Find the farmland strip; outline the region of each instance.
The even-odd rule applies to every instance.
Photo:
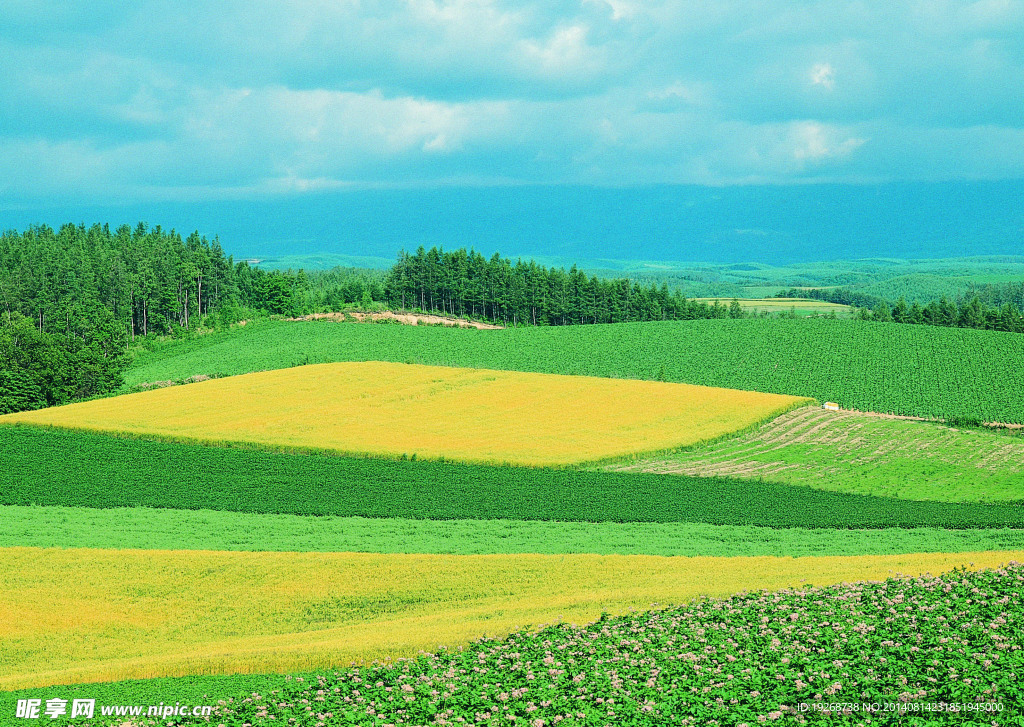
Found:
[[[891,528],[934,527],[946,528],[1024,527],[1024,509],[1019,502],[985,504],[914,501],[822,491],[806,487],[725,478],[501,467],[303,455],[126,439],[103,435],[27,427],[1,427],[0,432],[0,505],[60,505],[103,508],[136,506],[269,513],[427,519],[498,519],[606,522],[700,522],[723,525],[764,525],[775,527]]]
[[[595,523],[507,520],[438,520],[261,514],[200,510],[0,506],[0,547],[21,546],[74,548],[173,549],[242,551],[353,552],[447,554],[570,554],[574,553],[675,556],[791,556],[858,555],[999,550],[1024,550],[1024,529],[945,530],[936,528],[841,529],[776,528],[695,523]]]

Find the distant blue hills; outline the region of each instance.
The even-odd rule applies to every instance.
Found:
[[[449,187],[425,189],[361,190],[242,200],[104,205],[64,204],[0,211],[0,224],[7,230],[42,223],[56,227],[65,222],[133,224],[141,220],[185,233],[196,229],[208,236],[216,235],[235,259],[292,256],[344,255],[371,261],[392,260],[397,250],[436,245],[447,248],[472,247],[489,256],[496,250],[506,256],[570,261],[631,260],[701,263],[757,263],[780,266],[803,262],[876,258],[921,259],[1024,254],[1024,180],[1011,181],[834,185],[603,188],[562,186]]]

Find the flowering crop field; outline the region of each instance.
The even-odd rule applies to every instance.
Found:
[[[777,592],[758,591],[722,600],[707,599],[683,607],[601,620],[581,629],[564,624],[475,643],[468,648],[376,667],[332,672],[308,679],[282,679],[273,689],[228,700],[217,711],[220,720],[257,726],[295,721],[315,725],[418,725],[451,723],[458,716],[474,716],[476,725],[676,725],[753,727],[760,724],[936,724],[1019,725],[1024,707],[1024,566],[1013,564],[1000,569]],[[942,705],[973,705],[949,712]]]
[[[252,672],[318,668],[340,663],[414,654],[419,650],[467,642],[483,634],[500,635],[531,624],[592,621],[602,613],[684,602],[705,595],[724,596],[744,590],[788,587],[950,570],[965,561],[986,568],[1024,557],[1024,552],[807,557],[668,558],[653,556],[534,555],[449,556],[324,553],[266,553],[84,549],[0,548],[0,587],[5,596],[6,618],[0,622],[0,689],[193,673]]]
[[[180,380],[196,374],[232,374],[329,361],[386,360],[469,367],[667,381],[802,396],[839,403],[842,408],[916,416],[1024,423],[1024,336],[1004,332],[854,321],[745,319],[525,328],[488,331],[413,326],[318,322],[275,322],[170,344],[140,357],[127,375],[129,385],[166,380]]]
[[[1024,566],[1010,564],[994,570],[892,578],[880,581],[746,593],[723,599],[705,598],[680,607],[602,618],[582,628],[563,623],[475,641],[463,649],[447,649],[389,663],[284,676],[264,675],[153,680],[56,688],[47,692],[67,699],[90,696],[108,704],[178,699],[190,704],[219,704],[212,724],[264,726],[289,723],[319,727],[457,724],[553,726],[558,725],[700,725],[748,727],[764,724],[805,725],[1020,725],[1024,701]],[[0,695],[0,710],[11,711],[14,699],[39,695],[38,689]],[[973,705],[971,710],[945,711],[943,704]],[[160,720],[141,720],[136,725],[167,724]],[[93,724],[122,724],[121,719]],[[859,711],[842,713],[855,703]],[[209,724],[185,720],[176,724]]]
[[[672,383],[370,362],[350,362],[307,366],[235,376],[0,417],[0,421],[215,442],[240,442],[390,457],[397,456],[539,466],[572,464],[691,445],[747,428],[809,401],[796,397]]]
[[[306,515],[328,515],[394,518],[488,520],[501,519],[604,522],[696,522],[720,525],[850,528],[933,527],[949,528],[1024,527],[1024,509],[1020,502],[958,503],[908,500],[833,492],[767,481],[676,475],[492,466],[426,461],[408,461],[291,454],[140,440],[28,426],[0,427],[4,443],[0,450],[0,504],[81,506],[102,508],[135,506]]]

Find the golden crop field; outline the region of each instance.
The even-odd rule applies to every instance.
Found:
[[[6,603],[0,611],[0,689],[186,674],[304,670],[399,656],[467,642],[484,634],[497,636],[525,626],[560,621],[583,623],[608,613],[684,602],[699,596],[724,596],[744,590],[775,589],[947,571],[962,564],[984,569],[1024,558],[1024,552],[806,557],[680,557],[572,555],[481,555],[477,556],[6,548],[0,550],[0,582]]]
[[[245,442],[263,445],[322,449],[390,457],[444,458],[471,462],[534,465],[563,465],[676,448],[715,438],[754,425],[810,400],[796,397],[672,383],[373,362],[322,364],[248,374],[0,417],[0,423],[14,422],[215,442]]]

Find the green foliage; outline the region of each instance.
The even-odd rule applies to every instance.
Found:
[[[21,411],[38,409],[46,406],[47,402],[40,382],[26,366],[11,367],[6,361],[0,371],[0,414],[11,413]]]
[[[262,270],[249,268],[245,263],[239,263],[237,270],[243,301],[248,305],[270,314],[292,315],[298,312],[293,301],[293,288],[296,284],[295,278],[287,273],[276,271],[266,272]]]
[[[916,302],[922,304],[945,297],[952,299],[959,299],[971,288],[971,279],[967,277],[960,278],[931,273],[912,273],[856,287],[857,292],[892,301],[903,298],[912,303]]]
[[[983,304],[995,307],[999,307],[1010,304],[1019,309],[1024,310],[1024,282],[1007,282],[1000,284],[995,283],[975,284],[961,297],[965,299],[978,298]]]
[[[815,556],[937,553],[1024,550],[1024,529],[983,529],[893,528],[879,529],[779,528],[691,523],[613,523],[513,520],[444,520],[287,515],[147,508],[98,508],[0,505],[0,547],[91,548],[240,551],[477,554],[564,554],[577,553],[676,556]]]
[[[1010,333],[823,319],[806,320],[746,319],[528,328],[487,331],[410,326],[372,326],[318,322],[279,322],[172,344],[140,357],[126,376],[129,383],[183,379],[196,374],[235,374],[290,366],[308,356],[309,363],[376,360],[639,379],[671,381],[808,397],[839,403],[843,408],[916,416],[1024,423],[1024,337]]]
[[[0,413],[47,406],[105,393],[119,386],[130,341],[144,347],[149,336],[191,337],[199,327],[223,328],[253,314],[298,314],[330,295],[349,294],[347,286],[363,280],[329,271],[319,275],[313,287],[304,273],[258,270],[241,261],[236,267],[218,244],[194,233],[184,239],[175,232],[139,223],[134,229],[125,225],[112,232],[108,226],[63,225],[57,232],[45,225],[0,235],[0,387]],[[383,296],[380,273],[374,291]],[[363,295],[368,289],[360,284],[353,295]]]
[[[716,478],[462,465],[442,462],[381,460],[291,454],[157,442],[28,427],[6,427],[1,431],[5,445],[0,451],[0,504],[81,506],[105,508],[137,506],[288,514],[440,519],[500,519],[605,522],[699,522],[724,525],[857,528],[918,527],[966,528],[985,527],[1024,527],[1022,503],[975,504],[920,502],[828,492],[782,484]]]
[[[112,232],[108,226],[63,225],[57,232],[46,226],[31,227],[22,233],[7,232],[0,236],[0,291],[5,305],[38,322],[44,332],[77,335],[81,326],[96,329],[97,345],[125,348],[125,339],[151,333],[172,334],[176,325],[186,329],[194,327],[194,320],[215,311],[220,304],[236,295],[230,257],[226,257],[217,240],[210,241],[194,233],[184,240],[175,232],[139,223],[134,229],[125,224]]]
[[[16,313],[9,319],[0,319],[0,414],[44,407],[112,391],[123,383],[122,373],[128,363],[123,349],[109,346],[110,339],[103,327],[106,317],[101,310],[91,322],[77,321],[68,334],[53,334],[38,330],[34,322]]]

